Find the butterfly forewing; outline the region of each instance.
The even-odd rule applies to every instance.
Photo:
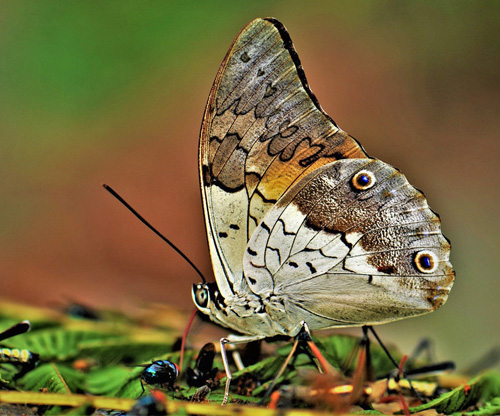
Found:
[[[272,315],[274,304],[282,305],[288,316],[303,316],[312,328],[323,328],[342,325],[357,325],[385,322],[432,311],[444,303],[455,276],[449,260],[450,245],[441,233],[439,219],[429,208],[423,195],[408,183],[404,175],[389,165],[375,159],[350,159],[333,162],[311,173],[297,183],[279,199],[254,232],[244,256],[244,275],[250,289],[270,305],[266,310]],[[356,189],[352,181],[359,172],[369,172],[375,183],[368,189]],[[419,270],[415,257],[420,253],[428,253],[437,264],[431,272]]]
[[[337,159],[367,157],[360,145],[338,127],[322,109],[309,88],[299,61],[288,34],[280,22],[272,19],[256,19],[247,25],[233,43],[219,70],[206,107],[201,131],[199,162],[205,218],[212,260],[219,289],[226,295],[235,290],[242,290],[242,261],[247,243],[255,228],[278,199],[294,184],[310,172]]]

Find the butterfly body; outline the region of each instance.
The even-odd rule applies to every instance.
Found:
[[[428,206],[423,194],[414,188],[398,170],[376,159],[369,158],[357,141],[340,129],[322,109],[308,86],[302,67],[286,30],[275,19],[256,19],[244,28],[234,42],[222,64],[209,97],[200,136],[200,176],[207,234],[216,282],[193,286],[193,299],[199,310],[221,325],[256,339],[279,335],[296,336],[305,321],[311,330],[345,326],[358,326],[382,323],[431,312],[443,304],[453,283],[454,273],[449,260],[450,245],[441,232],[439,218]]]

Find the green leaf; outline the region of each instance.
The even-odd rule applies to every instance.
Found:
[[[38,395],[39,388],[58,393],[67,401],[51,398],[49,402],[45,401],[49,395],[44,394],[35,400],[45,403],[41,410],[48,415],[78,415],[93,412],[91,406],[82,406],[87,399],[92,400],[92,406],[112,409],[124,409],[124,398],[137,399],[143,394],[140,380],[143,366],[126,366],[125,363],[149,364],[152,360],[165,359],[179,363],[179,352],[170,353],[176,336],[175,332],[149,324],[147,328],[132,320],[118,322],[108,321],[79,321],[61,319],[50,326],[4,341],[12,347],[28,349],[41,355],[41,363],[21,377],[16,379],[21,366],[4,363],[0,365],[0,379],[8,388],[31,390],[24,392],[28,395]],[[414,412],[434,409],[441,413],[459,415],[462,409],[470,409],[466,415],[475,416],[500,414],[500,373],[488,372],[470,382],[468,386],[459,387],[424,405],[410,409]],[[273,355],[262,358],[259,362],[233,374],[231,400],[243,403],[256,403],[268,389],[277,372],[282,366],[292,347],[292,341],[275,348]],[[360,339],[349,336],[336,335],[315,338],[316,343],[324,355],[333,365],[352,371],[356,366]],[[308,350],[299,349],[278,381],[278,385],[288,385],[292,387],[310,384],[308,370],[317,371]],[[371,355],[375,372],[380,375],[393,370],[394,366],[380,347],[372,342]],[[187,387],[185,379],[180,377],[173,392],[165,391],[167,398],[177,401],[189,399],[197,389]],[[220,403],[223,399],[225,378],[206,398],[208,402]],[[94,366],[78,372],[69,365],[77,358],[88,358]],[[194,366],[198,351],[186,350],[183,369]],[[23,318],[9,317],[0,322],[7,327]],[[364,410],[355,413],[361,415],[379,415],[384,413],[373,410]],[[246,391],[240,386],[252,385],[248,390],[250,397],[237,394]],[[223,368],[218,355],[216,355],[215,366]],[[108,399],[105,406],[98,405],[96,401]],[[14,403],[25,403],[27,398],[21,397]],[[396,360],[400,360],[401,355],[391,350]],[[84,392],[85,396],[67,393]],[[160,386],[147,386],[154,389]],[[251,380],[242,380],[247,377]]]
[[[458,387],[425,404],[415,407],[409,409],[411,413],[419,412],[430,409],[435,409],[438,413],[451,414],[460,411],[478,403],[480,399],[487,400],[493,395],[497,394],[500,388],[500,375],[494,372],[490,372],[475,378],[470,381],[466,384]]]
[[[143,392],[140,381],[140,377],[138,377],[133,379],[129,379],[114,396],[120,398],[127,398],[138,399],[141,395],[145,395],[149,394],[148,386],[145,386],[145,392]]]
[[[243,369],[233,373],[233,379],[231,383],[233,387],[237,386],[239,380],[244,377],[250,375],[256,379],[261,385],[252,392],[255,396],[266,390],[265,386],[267,382],[271,382],[275,375],[279,370],[286,358],[279,354],[276,355],[269,357]],[[226,381],[226,376],[221,381],[221,385],[224,385]],[[284,377],[290,372],[285,370]],[[280,380],[280,384],[283,380],[283,375]]]
[[[500,413],[500,397],[495,397],[491,402],[487,402],[477,410],[469,412],[463,413],[464,416],[478,416],[499,415]]]
[[[108,339],[117,336],[112,334],[104,332],[88,331],[73,331],[62,328],[50,328],[31,332],[21,337],[15,337],[4,342],[11,347],[23,349],[27,349],[40,355],[41,359],[46,361],[57,360],[66,360],[77,357],[80,352],[79,346],[83,341]]]
[[[137,398],[141,391],[139,377],[143,370],[143,367],[128,367],[120,365],[121,366],[110,366],[92,371],[86,376],[86,392],[97,395],[103,395],[112,397],[117,396],[120,391],[124,389],[124,386],[132,382],[136,383],[139,388],[139,393],[131,398]]]
[[[18,380],[19,385],[26,390],[37,391],[46,388],[51,392],[62,393],[74,393],[80,391],[83,386],[83,374],[63,364],[46,363],[39,366],[22,377]]]
[[[14,364],[7,363],[3,363],[1,364],[0,373],[0,383],[4,384],[8,384],[14,382],[16,374],[18,374],[20,370],[19,366]]]
[[[493,398],[500,397],[500,373],[495,371],[490,371],[483,374],[482,378],[484,381],[484,389],[482,399],[488,401]]]

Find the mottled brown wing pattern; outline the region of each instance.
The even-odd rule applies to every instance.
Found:
[[[241,274],[243,253],[253,231],[269,210],[286,190],[312,170],[338,159],[367,157],[362,148],[355,140],[340,129],[322,109],[309,88],[297,55],[288,34],[282,24],[272,19],[256,19],[247,25],[234,41],[219,70],[206,107],[201,131],[199,161],[204,209],[211,254],[216,276],[222,272],[234,285],[236,275]]]
[[[445,302],[454,280],[454,272],[449,261],[450,245],[441,232],[439,218],[430,209],[424,196],[407,182],[405,176],[389,165],[375,159],[340,160],[312,172],[287,192],[266,215],[251,237],[244,258],[244,275],[250,290],[262,299],[268,314],[282,306],[290,316],[309,315],[307,322],[317,329],[333,326],[378,323],[429,312],[439,307]],[[360,173],[373,179],[373,183],[368,189],[357,189],[352,182]],[[416,260],[421,252],[435,263],[434,267],[423,268]]]

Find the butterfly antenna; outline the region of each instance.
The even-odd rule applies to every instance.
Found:
[[[203,283],[206,283],[206,280],[204,276],[194,263],[173,243],[163,235],[157,230],[146,220],[128,203],[113,189],[109,185],[103,184],[103,187],[120,202],[145,225],[180,255],[197,273],[202,279]]]

